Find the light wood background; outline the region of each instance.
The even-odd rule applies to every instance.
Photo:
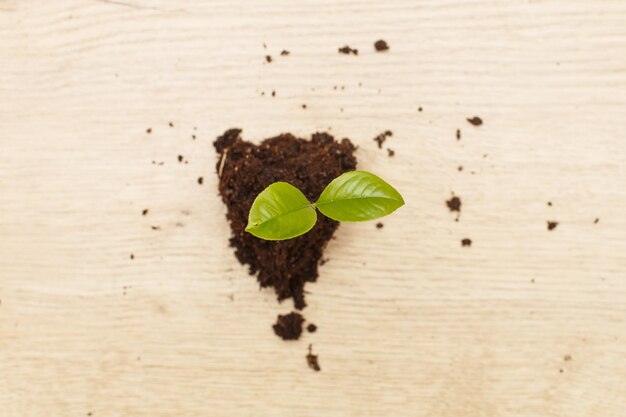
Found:
[[[626,416],[626,1],[335,1],[0,0],[0,413],[3,417],[58,416],[451,416]],[[307,318],[319,326],[318,332],[291,343],[280,341],[270,330],[277,313],[291,311],[290,301],[279,305],[270,289],[261,291],[227,246],[229,230],[217,192],[212,139],[229,127],[241,127],[245,138],[256,141],[288,130],[304,137],[323,129],[358,143],[359,167],[381,174],[404,194],[407,204],[376,229],[373,223],[342,225],[327,250],[319,282],[309,286]],[[387,144],[397,152],[391,159],[371,139],[386,128],[395,132]],[[463,199],[459,223],[443,204],[453,191]],[[307,369],[305,357],[309,342],[320,356],[321,373]],[[371,44],[380,37],[390,42],[390,53],[376,54]],[[336,53],[345,43],[360,50],[356,57]],[[477,129],[464,120],[476,114],[485,124]],[[547,219],[560,222],[553,232],[546,231]],[[472,248],[461,248],[461,238],[472,238]],[[180,153],[189,164],[176,162]]]

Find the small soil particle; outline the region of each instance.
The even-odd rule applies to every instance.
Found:
[[[549,231],[553,230],[558,226],[558,222],[554,221],[547,221],[547,228]]]
[[[146,133],[151,134],[152,132],[152,128],[147,128],[146,131]]]
[[[464,167],[462,166],[458,166],[457,170],[459,171],[463,171]]]
[[[472,240],[468,238],[465,238],[461,240],[461,243],[463,247],[468,247],[472,245]]]
[[[174,127],[174,126],[173,122],[169,122],[169,127]]]
[[[250,275],[256,275],[261,287],[273,287],[279,301],[292,297],[297,310],[305,307],[304,288],[306,282],[316,281],[324,248],[340,224],[321,215],[311,231],[297,238],[281,241],[268,241],[257,238],[245,232],[250,208],[257,195],[273,182],[284,181],[296,186],[313,202],[329,182],[341,174],[356,169],[355,146],[347,139],[342,139],[340,143],[327,133],[315,133],[310,140],[296,138],[289,133],[263,140],[259,145],[240,139],[240,129],[232,129],[227,131],[213,143],[219,155],[216,168],[219,178],[219,192],[227,208],[227,218],[230,222],[232,234],[230,244],[235,250],[235,255],[240,262],[249,266]]]
[[[389,46],[388,46],[387,42],[381,39],[381,40],[376,41],[374,44],[375,49],[377,52],[381,52],[389,50]]]
[[[306,104],[302,104],[301,108],[302,106],[302,109],[307,109],[307,105]]]
[[[159,226],[151,226],[151,229],[154,230],[159,230],[162,228]]]
[[[378,148],[381,149],[384,142],[386,141],[387,137],[390,137],[394,134],[389,130],[386,131],[376,136],[373,140],[378,143]]]
[[[195,140],[196,139],[196,135],[194,134],[192,134],[192,139]]]
[[[547,204],[548,206],[552,206],[553,205],[551,201],[548,201]]]
[[[275,334],[280,337],[284,340],[298,340],[302,332],[302,326],[304,319],[302,315],[296,312],[293,312],[286,315],[278,315],[276,323],[273,327]]]
[[[204,178],[202,177],[198,177],[197,182],[200,185],[202,185],[204,180]]]
[[[422,112],[423,110],[422,106],[421,108],[420,106],[418,109],[418,112]]]
[[[465,119],[474,126],[479,126],[483,124],[483,122],[481,118],[477,116],[473,116],[475,117]]]
[[[456,196],[452,196],[449,200],[445,201],[447,206],[451,212],[460,212],[461,210],[461,206],[462,204],[460,198]]]
[[[134,260],[135,257],[134,254],[131,253],[130,255],[130,259],[133,260]]]
[[[266,54],[265,59],[267,63],[271,63],[272,61],[272,57],[269,55],[267,55]]]
[[[384,224],[382,222],[378,222],[376,225],[376,228],[380,229],[384,227]]]
[[[458,129],[456,131],[456,137],[457,141],[461,139],[461,131],[462,130]]]
[[[564,361],[568,362],[572,360],[572,356],[568,354],[564,356]]]
[[[316,332],[317,328],[317,326],[315,324],[311,323],[307,326],[307,331],[310,333],[312,333]]]
[[[280,55],[283,56],[287,56],[291,53],[287,50],[282,50],[284,51],[281,51]]]
[[[308,349],[308,353],[306,357],[307,363],[310,368],[317,372],[319,372],[321,369],[319,365],[318,355],[314,355],[312,352],[312,345],[309,345]]]
[[[149,209],[146,209],[142,210],[142,215],[145,216],[149,213]]]
[[[389,148],[387,150],[389,158],[390,157],[396,156],[395,155],[395,151]]]
[[[178,155],[177,158],[178,162],[182,163],[184,158],[182,155]]]
[[[276,96],[276,92],[273,90],[271,94],[273,98],[274,97]]]
[[[358,50],[356,49],[350,48],[347,44],[346,46],[339,48],[338,51],[340,53],[348,55],[349,54],[358,55]]]
[[[595,224],[599,223],[600,219],[598,218],[597,217],[594,221],[594,225]]]

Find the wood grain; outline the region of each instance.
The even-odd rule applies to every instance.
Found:
[[[0,408],[2,416],[275,416],[623,416],[626,391],[626,169],[626,1],[547,1],[269,1],[0,0]],[[343,224],[329,247],[319,282],[309,286],[307,318],[319,326],[318,332],[293,343],[281,342],[269,329],[277,313],[291,310],[291,303],[277,304],[271,291],[260,291],[227,245],[229,231],[217,193],[212,139],[229,127],[243,127],[244,137],[255,141],[287,130],[303,136],[322,129],[357,142],[360,167],[380,174],[403,193],[408,204],[386,220],[381,231],[372,224]],[[397,152],[391,159],[371,139],[386,128],[395,132],[387,145]],[[309,342],[320,357],[321,373],[310,372],[304,361]],[[454,191],[463,201],[459,223],[443,203]],[[391,46],[389,53],[374,53],[373,42],[383,37]],[[346,44],[359,49],[359,56],[338,55],[337,48]],[[485,124],[474,128],[464,120],[478,114]],[[555,231],[546,231],[548,219],[560,222]],[[472,248],[461,248],[461,238],[472,238]]]

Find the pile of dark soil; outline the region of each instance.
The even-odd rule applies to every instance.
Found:
[[[342,139],[340,143],[327,133],[313,133],[311,141],[297,138],[290,134],[284,134],[265,140],[258,145],[242,140],[240,136],[241,129],[230,129],[215,140],[214,145],[220,157],[217,166],[219,181],[219,192],[228,209],[227,216],[233,233],[230,241],[238,261],[249,266],[249,274],[256,275],[261,287],[273,287],[279,301],[292,297],[297,310],[305,307],[304,286],[306,282],[315,281],[318,275],[318,264],[322,257],[324,248],[339,224],[324,216],[318,216],[318,221],[311,231],[299,237],[283,241],[268,241],[260,239],[244,231],[250,208],[257,195],[273,182],[285,181],[300,189],[310,201],[315,201],[326,185],[342,173],[356,169],[355,148],[348,139]]]

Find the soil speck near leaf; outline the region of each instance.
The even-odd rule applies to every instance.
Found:
[[[394,133],[389,130],[386,131],[376,136],[373,140],[378,144],[378,148],[381,149],[384,142],[386,141],[387,137],[391,137],[393,134]]]
[[[395,155],[395,151],[389,148],[387,150],[389,158],[390,157],[396,156]]]
[[[274,288],[279,301],[293,297],[295,308],[300,309],[305,308],[304,288],[305,282],[314,282],[318,276],[318,266],[323,255],[323,250],[337,228],[338,223],[324,216],[318,216],[318,221],[311,231],[305,235],[285,241],[265,241],[245,232],[250,208],[257,195],[273,182],[282,181],[287,182],[301,190],[310,201],[316,200],[326,185],[342,173],[356,169],[355,148],[348,139],[342,139],[340,143],[327,133],[313,133],[311,140],[299,139],[290,134],[284,134],[265,140],[258,145],[242,140],[240,136],[241,129],[230,129],[215,140],[214,145],[218,155],[215,171],[221,172],[218,185],[220,194],[227,207],[227,218],[230,223],[232,234],[230,242],[240,263],[248,265],[250,274],[256,276],[261,286]]]
[[[598,218],[597,217],[594,221],[594,225],[595,224],[599,223],[600,219]]]
[[[278,315],[276,323],[273,327],[275,334],[280,337],[284,340],[298,340],[302,332],[302,326],[304,319],[302,315],[296,312],[293,312],[286,315]]]
[[[389,47],[386,41],[381,39],[381,40],[376,41],[374,44],[375,49],[377,52],[381,52],[389,50]]]
[[[356,49],[350,48],[347,44],[346,46],[339,48],[338,51],[340,53],[348,55],[349,54],[358,55],[358,50]]]
[[[477,116],[473,116],[475,117],[465,119],[474,126],[479,126],[483,124],[483,122],[481,118]]]
[[[198,177],[197,181],[199,185],[202,185],[204,181],[204,178],[202,177]]]
[[[458,129],[456,131],[456,137],[457,141],[461,139],[461,131],[462,130]]]
[[[169,123],[169,127],[174,127],[174,126],[173,122],[169,122],[168,125]]]
[[[382,222],[378,222],[376,225],[376,228],[380,229],[384,227],[384,224]]]
[[[270,55],[266,55],[265,58],[267,63],[271,63],[272,61],[272,57]]]
[[[317,328],[317,326],[315,324],[311,323],[307,326],[307,331],[310,333],[312,333],[316,332]]]
[[[550,231],[554,230],[558,225],[559,223],[556,221],[547,221],[547,229]]]
[[[314,355],[312,352],[312,345],[309,345],[308,352],[308,353],[306,357],[307,363],[310,368],[317,372],[321,371],[321,368],[319,364],[318,355]]]
[[[152,128],[147,128],[146,131],[147,134],[151,134],[152,132]]]
[[[281,51],[280,55],[283,56],[287,56],[291,53],[287,50],[282,50],[284,51]]]
[[[472,245],[472,240],[468,238],[463,238],[465,239],[462,239],[461,243],[463,247],[468,247]]]
[[[149,213],[149,209],[146,209],[142,210],[142,215],[145,216]]]

